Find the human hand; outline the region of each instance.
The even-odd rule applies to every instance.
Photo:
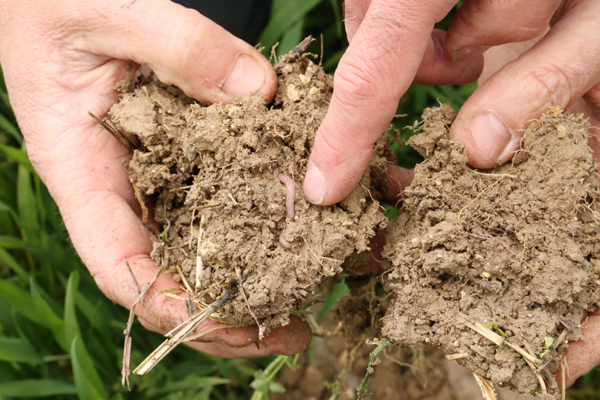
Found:
[[[125,255],[137,280],[142,286],[155,275],[157,267],[148,255],[152,249],[151,236],[139,220],[140,210],[121,160],[130,156],[126,149],[88,115],[88,110],[102,117],[118,99],[114,86],[120,80],[133,77],[139,63],[149,65],[163,82],[177,85],[189,95],[205,103],[230,101],[235,96],[254,95],[272,99],[276,86],[276,76],[269,62],[255,49],[196,12],[164,0],[133,1],[129,0],[89,0],[72,2],[31,0],[26,2],[5,0],[0,2],[0,59],[13,108],[26,141],[31,161],[57,203],[74,246],[100,288],[112,300],[129,309],[137,294],[137,289],[124,262]],[[204,342],[187,343],[198,350],[223,357],[257,357],[275,353],[293,354],[302,350],[310,341],[311,331],[308,324],[293,316],[290,325],[274,330],[263,340],[264,346],[257,343],[258,331],[254,328],[235,328],[219,330],[203,338]],[[135,307],[142,325],[153,331],[165,333],[188,318],[184,305],[159,295],[159,290],[176,286],[169,276],[162,275],[142,302]],[[199,329],[204,330],[214,326],[215,322],[208,321]]]
[[[563,100],[556,105],[566,109],[570,113],[584,113],[593,127],[600,127],[599,93],[597,88],[598,78],[598,64],[583,48],[593,43],[589,35],[581,38],[586,42],[568,51],[571,47],[566,43],[563,48],[564,53],[557,53],[553,56],[548,56],[553,53],[548,50],[540,54],[540,64],[536,65],[535,60],[526,60],[533,55],[527,54],[531,49],[538,51],[545,43],[536,44],[540,41],[539,37],[526,41],[493,47],[484,54],[485,66],[479,81],[480,90],[489,91],[485,98],[501,98],[504,91],[515,92],[518,82],[505,77],[504,66],[508,64],[513,75],[529,77],[527,81],[536,82],[532,92],[523,91],[524,102],[521,106],[513,101],[488,103],[494,110],[502,115],[512,115],[519,112],[519,108],[534,102],[538,108],[538,113],[554,103],[539,104],[543,99],[536,99],[536,87],[543,92],[547,90],[558,95],[550,100],[555,102],[562,96],[569,96],[569,100]],[[571,343],[565,354],[568,368],[565,372],[565,383],[568,388],[579,378],[600,364],[600,309],[596,309],[581,322],[584,340]],[[549,83],[541,78],[537,70],[532,70],[534,75],[527,75],[527,70],[520,70],[532,65],[545,69],[542,73],[555,70],[559,79],[567,79],[562,83],[552,81],[552,75],[548,75]],[[591,135],[587,143],[594,150],[595,159],[600,160],[600,148],[597,135]],[[597,5],[595,10],[582,10],[588,18],[597,20],[600,14]],[[565,3],[556,18],[560,20],[566,11],[575,12],[579,6],[569,9]],[[521,118],[522,124],[526,126],[527,118],[534,119],[536,114],[524,114]],[[587,86],[593,88],[587,91],[576,82],[584,82],[588,80]],[[492,136],[489,148],[497,143]],[[513,131],[514,137],[519,138],[520,131]],[[584,71],[589,71],[592,76],[584,77]],[[480,162],[486,163],[487,159],[475,158]],[[524,60],[525,62],[519,69],[519,64]],[[597,61],[600,54],[595,54]],[[578,34],[571,31],[570,35]],[[566,65],[559,60],[565,60]],[[572,70],[579,67],[579,71]],[[560,371],[557,376],[560,380]]]
[[[328,112],[318,132],[304,183],[304,192],[308,200],[315,204],[329,205],[340,201],[357,185],[365,170],[370,158],[373,145],[385,130],[396,112],[398,102],[412,82],[435,85],[446,84],[464,84],[476,80],[482,70],[482,57],[476,57],[465,62],[454,62],[443,50],[446,32],[434,29],[434,24],[443,18],[455,4],[456,0],[421,1],[401,0],[345,0],[345,18],[346,30],[350,46],[341,60],[334,77],[334,92]]]

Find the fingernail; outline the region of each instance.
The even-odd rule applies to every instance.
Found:
[[[247,55],[239,54],[233,66],[224,81],[222,88],[225,93],[233,98],[251,96],[259,92],[265,84],[266,76],[265,68],[262,62],[256,58]]]
[[[470,120],[470,129],[475,142],[477,146],[485,156],[496,161],[512,139],[512,133],[506,124],[492,111],[482,111]]]
[[[456,62],[466,61],[467,60],[475,57],[483,53],[490,48],[490,46],[478,45],[473,45],[471,46],[467,46],[456,51],[451,54],[452,59]]]
[[[328,189],[327,183],[323,174],[317,166],[313,163],[309,162],[307,171],[303,187],[304,193],[308,201],[316,205],[322,204],[327,193]]]

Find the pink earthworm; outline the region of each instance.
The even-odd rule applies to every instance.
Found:
[[[292,245],[285,239],[284,234],[284,230],[282,230],[279,237],[279,241],[280,243],[283,247],[288,249],[292,247]]]
[[[284,174],[278,174],[278,178],[282,183],[286,185],[287,190],[286,201],[286,211],[289,216],[293,218],[295,214],[295,185],[293,180],[288,176]],[[293,246],[284,238],[284,231],[282,230],[279,237],[279,241],[282,246],[287,249],[291,248]]]
[[[295,214],[295,186],[294,182],[291,178],[284,174],[281,173],[277,176],[280,182],[285,184],[287,188],[286,207],[286,211],[289,216],[293,218]]]

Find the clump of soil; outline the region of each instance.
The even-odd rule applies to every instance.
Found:
[[[534,370],[544,379],[550,393],[558,391],[554,375],[568,342],[580,339],[583,335],[580,322],[599,302],[600,249],[597,205],[600,195],[596,163],[587,144],[589,123],[580,115],[562,115],[558,109],[551,109],[527,129],[522,142],[525,161],[517,165],[510,163],[482,173],[466,166],[467,159],[463,145],[448,139],[448,132],[456,113],[448,106],[425,110],[422,133],[408,141],[426,160],[417,166],[413,183],[408,189],[397,221],[393,225],[383,254],[394,264],[388,278],[396,299],[386,319],[382,334],[400,344],[428,343],[443,348],[447,354],[468,354],[458,362],[485,378],[523,393],[540,392],[540,386]],[[477,324],[505,342],[497,346],[471,328]],[[507,346],[508,342],[534,358],[533,368],[527,365],[523,356]]]
[[[187,97],[179,89],[156,82],[145,82],[109,111],[113,122],[124,133],[138,139],[140,144],[128,166],[131,182],[148,198],[155,202],[155,220],[163,226],[162,241],[154,246],[153,259],[169,268],[176,281],[182,281],[201,301],[208,302],[238,290],[241,278],[248,305],[239,295],[220,312],[223,320],[235,325],[253,323],[249,306],[262,326],[269,328],[287,324],[289,313],[303,307],[320,281],[341,271],[343,262],[350,254],[369,251],[369,238],[388,224],[376,199],[385,186],[386,139],[378,141],[369,166],[359,185],[345,200],[333,206],[320,207],[310,204],[303,195],[302,185],[316,132],[325,115],[332,93],[332,78],[305,56],[287,58],[275,66],[279,82],[276,95],[272,103],[266,105],[263,99],[239,99],[228,105],[202,105]],[[295,201],[286,207],[291,188],[295,189]]]

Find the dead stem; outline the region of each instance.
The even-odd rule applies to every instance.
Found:
[[[451,355],[446,355],[446,358],[450,361],[451,361],[464,358],[469,357],[469,354],[467,353],[459,353]]]
[[[496,392],[492,383],[488,379],[484,378],[476,373],[472,372],[477,382],[480,387],[484,400],[497,400]]]
[[[186,342],[188,341],[192,341],[205,336],[215,331],[223,329],[231,328],[234,326],[224,324],[223,325],[219,325],[197,334],[192,336],[188,336],[185,340]]]
[[[123,145],[133,152],[137,147],[122,133],[118,129],[111,121],[105,118],[101,119],[94,115],[92,112],[88,111],[88,114],[97,122],[107,130]]]
[[[130,363],[131,345],[131,340],[130,335],[135,314],[135,307],[138,302],[143,299],[150,289],[154,284],[164,269],[167,262],[165,260],[151,281],[148,282],[143,291],[141,291],[138,285],[138,295],[131,307],[126,328],[124,332],[125,338],[125,342],[123,359],[122,380],[122,385],[125,386],[125,382],[127,382],[127,387],[129,388]]]
[[[217,311],[238,294],[234,293],[226,296],[214,302],[202,312],[197,314],[185,322],[185,326],[173,337],[166,340],[141,363],[133,372],[134,374],[143,375],[147,373],[151,370],[167,355],[178,345],[181,343],[194,331],[213,313]]]
[[[134,190],[135,196],[139,203],[141,207],[142,211],[142,222],[144,226],[148,226],[148,210],[146,206],[141,192],[133,180],[130,180],[132,186]]]
[[[262,341],[265,331],[265,326],[261,325],[258,320],[249,303],[245,294],[243,287],[243,282],[241,273],[240,269],[236,265],[235,269],[238,279],[240,292],[248,308],[251,315],[255,321],[259,329],[259,341]]]
[[[202,215],[201,218],[198,231],[197,248],[196,259],[195,282],[195,286],[196,290],[200,289],[201,287],[200,277],[203,272],[204,268],[203,260],[200,255],[201,241],[202,241],[203,231],[204,215]]]
[[[565,376],[566,358],[563,354],[561,357],[560,369],[561,367],[561,399],[564,400],[566,399],[566,389]]]
[[[281,57],[280,62],[290,63],[294,62],[307,50],[310,45],[315,39],[310,35],[305,38],[302,42],[295,47],[287,54]]]
[[[543,378],[537,371],[534,365],[526,359],[525,360],[525,361],[530,368],[531,368],[539,382],[542,393],[542,400],[547,400],[548,396],[547,392],[546,385]]]

